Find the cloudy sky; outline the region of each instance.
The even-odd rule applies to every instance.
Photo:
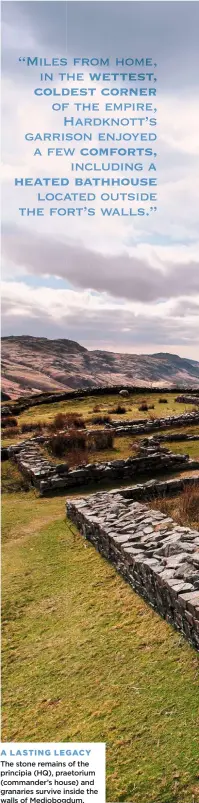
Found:
[[[198,359],[199,257],[198,211],[199,131],[198,95],[199,91],[199,53],[198,48],[199,2],[132,1],[128,2],[62,2],[5,0],[2,4],[3,68],[3,231],[2,334],[29,334],[41,336],[71,338],[88,347],[142,353],[164,351]],[[17,208],[36,205],[36,189],[14,188],[15,177],[69,177],[72,188],[71,158],[47,156],[45,143],[41,143],[42,157],[34,157],[35,143],[24,139],[25,132],[64,132],[63,112],[52,112],[52,100],[47,97],[39,98],[34,95],[34,88],[40,84],[38,70],[19,62],[19,57],[28,55],[52,58],[66,56],[71,66],[73,56],[110,58],[112,64],[116,57],[151,57],[157,62],[158,154],[158,208],[156,213],[144,218],[124,217],[104,218],[98,213],[92,219],[86,215],[80,218],[55,217],[23,218]],[[84,144],[75,143],[75,160],[80,161],[79,148]],[[97,133],[92,129],[93,136],[92,147],[97,145]],[[99,100],[100,85],[94,99]],[[93,192],[93,188],[81,190]]]

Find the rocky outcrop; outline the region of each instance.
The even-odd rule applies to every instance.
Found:
[[[156,510],[151,510],[145,505],[125,497],[123,491],[106,494],[96,494],[92,496],[68,501],[66,507],[67,516],[104,557],[108,559],[138,593],[188,640],[199,651],[199,532],[176,524],[173,519]]]

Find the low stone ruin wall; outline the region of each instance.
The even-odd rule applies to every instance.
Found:
[[[198,468],[199,462],[191,461],[188,455],[179,455],[167,450],[153,449],[148,450],[142,449],[141,455],[137,457],[130,457],[125,460],[115,460],[99,463],[95,462],[72,469],[68,469],[67,463],[60,463],[54,464],[44,457],[38,443],[38,439],[31,439],[12,447],[8,447],[8,456],[17,463],[20,470],[31,482],[39,490],[42,495],[63,488],[79,487],[100,482],[114,482],[118,480],[125,481],[136,478],[138,474],[147,475],[152,475],[163,472],[172,471],[177,471],[187,468]]]
[[[151,445],[155,447],[157,444],[169,442],[192,441],[198,441],[199,439],[199,434],[195,434],[183,433],[173,432],[175,433],[162,434],[162,435],[158,433],[156,436],[150,436],[149,438],[143,439],[142,443],[147,446]]]
[[[109,426],[114,428],[117,436],[138,435],[151,432],[157,429],[159,430],[173,427],[187,426],[195,425],[199,423],[199,411],[197,412],[191,412],[180,415],[170,416],[163,418],[151,419],[142,419],[129,421],[115,420],[115,418]]]
[[[186,394],[188,395],[181,395],[175,399],[176,402],[183,403],[194,404],[198,406],[199,404],[199,396],[194,395],[190,395]]]
[[[90,497],[68,501],[66,506],[67,516],[104,557],[108,559],[138,593],[188,640],[199,651],[199,532],[176,524],[171,517],[168,517],[157,510],[151,510],[145,505],[124,497],[122,492],[108,493],[98,493]]]
[[[194,473],[194,475],[186,475],[181,477],[177,477],[169,479],[160,480],[154,479],[128,487],[122,488],[120,492],[123,498],[135,501],[148,501],[160,498],[175,496],[182,492],[186,488],[191,487],[193,488],[199,485],[199,471]],[[111,497],[118,493],[118,489],[110,490]]]

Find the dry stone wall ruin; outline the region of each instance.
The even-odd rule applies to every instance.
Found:
[[[159,433],[155,436],[151,436],[148,438],[144,438],[141,442],[147,446],[151,445],[151,447],[157,445],[161,443],[172,442],[176,442],[187,441],[185,442],[194,441],[198,441],[199,439],[199,434],[195,434],[191,433],[192,434],[182,432],[182,433],[177,432],[171,433],[171,432],[167,434],[159,434]]]
[[[184,427],[199,424],[199,411],[190,412],[179,415],[168,416],[164,418],[131,420],[124,421],[120,420],[115,420],[109,426],[117,430],[117,435],[121,437],[130,434],[135,435],[146,434],[155,430],[171,428],[176,426],[179,427]]]
[[[54,463],[43,454],[42,447],[47,443],[48,439],[46,435],[40,435],[6,448],[2,449],[2,459],[9,458],[17,463],[20,470],[39,491],[41,495],[47,494],[63,488],[74,488],[94,484],[99,482],[106,483],[121,481],[128,482],[131,478],[134,482],[138,474],[152,476],[162,472],[174,472],[186,469],[194,469],[199,467],[199,461],[191,460],[188,455],[173,454],[170,450],[160,448],[158,440],[165,437],[158,434],[158,438],[146,438],[140,445],[139,456],[133,456],[126,459],[111,460],[104,462],[91,462],[85,465],[80,465],[72,469],[68,468],[67,462],[60,462]],[[199,422],[199,413],[187,413],[180,416],[174,416],[153,421],[141,419],[137,422],[127,422],[123,427],[122,434],[138,435],[147,434],[158,427],[159,430],[176,425],[191,425]],[[121,434],[120,422],[113,424],[117,437]]]
[[[199,405],[199,396],[186,394],[185,395],[181,395],[176,398],[176,402],[197,405]]]
[[[182,455],[174,454],[169,450],[157,448],[141,449],[140,456],[102,462],[95,462],[82,465],[71,470],[65,462],[54,464],[44,457],[38,443],[38,439],[32,439],[8,448],[8,457],[15,461],[21,471],[39,491],[43,495],[64,488],[73,488],[93,484],[100,482],[107,483],[114,482],[119,480],[127,482],[131,479],[135,481],[138,475],[147,475],[151,476],[158,473],[176,471],[187,468],[199,468],[199,461],[191,461],[188,455]]]
[[[171,518],[132,499],[133,489],[124,492],[98,493],[89,497],[67,501],[66,509],[67,515],[84,536],[92,543],[102,556],[110,561],[132,587],[139,594],[189,641],[199,651],[199,532],[186,527],[180,526]]]

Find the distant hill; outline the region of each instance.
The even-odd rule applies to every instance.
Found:
[[[199,387],[199,362],[164,352],[150,355],[125,354],[95,350],[89,351],[74,341],[63,339],[52,340],[28,336],[11,336],[2,338],[2,393],[12,398],[37,392],[63,390],[73,390],[79,388],[87,388],[100,385],[115,385],[124,384],[141,386],[178,386],[188,388]]]

